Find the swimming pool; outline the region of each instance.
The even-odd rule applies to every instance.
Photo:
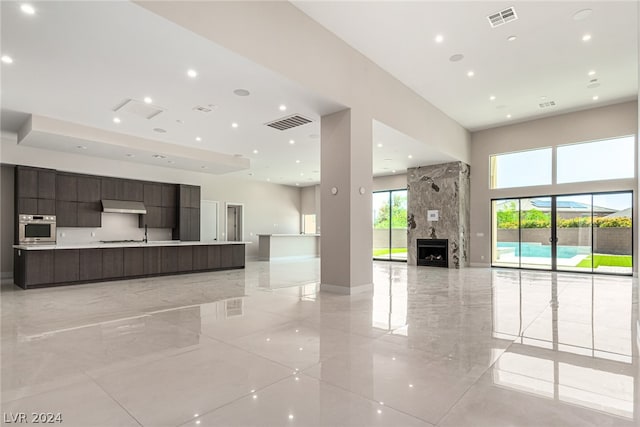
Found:
[[[520,256],[520,249],[522,252],[522,257],[551,257],[551,246],[538,243],[521,243],[520,247],[517,242],[498,242],[497,245],[498,249],[502,249],[513,248],[514,252],[513,255]],[[557,246],[557,258],[571,258],[577,255],[589,255],[591,250],[590,246]]]

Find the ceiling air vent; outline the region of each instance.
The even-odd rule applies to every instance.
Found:
[[[554,107],[556,106],[556,102],[554,101],[547,101],[549,102],[544,102],[539,104],[539,107],[544,109],[545,108]]]
[[[204,113],[210,113],[212,110],[212,108],[203,106],[196,106],[192,108],[192,110]]]
[[[162,108],[151,104],[147,104],[133,99],[126,99],[115,107],[113,109],[114,112],[122,113],[126,113],[138,116],[147,119],[151,119],[155,117],[164,111],[166,111]]]
[[[300,115],[295,114],[295,115],[288,116],[271,122],[265,123],[265,125],[282,131],[310,123],[313,121]]]
[[[506,9],[488,16],[487,17],[492,28],[495,28],[502,25],[515,20],[518,19],[514,8],[511,7]]]

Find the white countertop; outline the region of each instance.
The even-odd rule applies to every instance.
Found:
[[[257,234],[257,236],[278,237],[320,237],[320,234],[313,234],[307,233],[305,234]]]
[[[207,245],[224,245],[247,244],[252,242],[236,241],[179,241],[149,241],[148,243],[140,242],[103,243],[99,242],[71,243],[67,243],[56,245],[32,244],[13,245],[13,249],[32,250],[52,250],[75,249],[113,248],[126,247],[138,247],[161,246],[184,246]]]

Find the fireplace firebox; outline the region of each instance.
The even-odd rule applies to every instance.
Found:
[[[417,265],[419,266],[448,267],[448,239],[417,239]]]

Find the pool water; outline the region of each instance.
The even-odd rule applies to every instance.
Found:
[[[520,248],[517,242],[499,242],[497,245],[499,249],[508,248],[514,248],[514,256],[520,256],[520,249],[522,252],[522,257],[551,257],[551,246],[538,243],[521,243]],[[582,247],[580,246],[557,246],[557,258],[571,258],[577,255],[590,255],[591,248],[587,246]]]

